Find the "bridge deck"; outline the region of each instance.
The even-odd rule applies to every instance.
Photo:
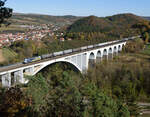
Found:
[[[8,66],[0,68],[0,73],[7,71],[13,70],[14,69],[18,69],[19,68],[28,66],[40,63],[52,60],[59,59],[60,58],[69,56],[81,53],[81,52],[85,52],[97,49],[105,47],[112,45],[121,43],[122,42],[127,42],[125,41],[120,40],[122,41],[118,42],[116,42],[112,44],[101,45],[103,46],[93,48],[80,51],[76,52],[74,52],[67,54],[54,57],[40,60],[41,61],[36,61],[31,63],[23,64],[24,63],[16,64],[15,66],[15,64],[11,66]]]

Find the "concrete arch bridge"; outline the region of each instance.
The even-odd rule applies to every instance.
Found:
[[[84,73],[88,68],[90,62],[93,61],[100,59],[104,57],[107,58],[111,55],[112,57],[115,53],[116,54],[121,51],[122,51],[123,46],[125,46],[127,41],[135,38],[133,38],[132,36],[132,38],[128,38],[121,40],[114,41],[103,43],[87,46],[75,49],[72,49],[72,53],[71,51],[65,54],[64,53],[60,55],[57,52],[57,55],[49,58],[43,59],[29,63],[23,64],[25,63],[18,63],[13,65],[2,67],[0,67],[0,81],[3,87],[10,87],[16,83],[27,83],[27,81],[24,77],[24,75],[28,75],[31,76],[35,75],[40,71],[46,67],[57,62],[66,62],[71,64],[77,68],[81,73]]]

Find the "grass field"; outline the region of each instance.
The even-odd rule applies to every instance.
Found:
[[[17,53],[13,52],[13,51],[6,48],[3,48],[2,50],[3,58],[4,56],[5,60],[9,60],[15,57],[16,55],[17,57]]]
[[[17,25],[11,25],[7,27],[3,26],[0,28],[0,32],[5,32],[3,31],[7,32],[5,31],[9,32],[7,31],[12,32],[10,31],[14,32],[16,31],[17,33],[17,31],[21,32],[19,31],[24,32],[28,29],[22,28],[21,28]]]

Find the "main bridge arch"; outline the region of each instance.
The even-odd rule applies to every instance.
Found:
[[[38,73],[43,69],[53,64],[58,63],[66,63],[71,65],[75,67],[78,71],[82,73],[82,69],[76,64],[73,62],[66,60],[61,60],[53,62],[52,62],[42,65],[39,69],[35,71],[32,75],[36,75]]]

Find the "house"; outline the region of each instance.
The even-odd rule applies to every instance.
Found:
[[[66,40],[63,38],[59,38],[61,39],[59,40],[64,42]]]

